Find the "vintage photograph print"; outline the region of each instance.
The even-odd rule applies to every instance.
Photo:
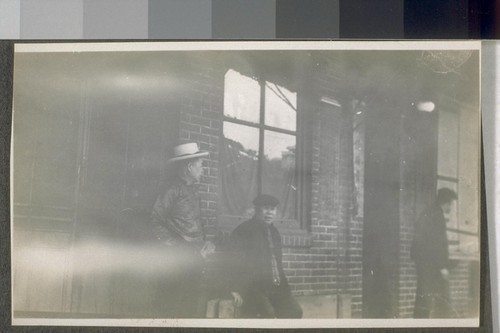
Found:
[[[12,268],[12,317],[14,325],[183,326],[200,327],[478,327],[480,305],[480,197],[480,42],[183,42],[15,44],[11,186]]]

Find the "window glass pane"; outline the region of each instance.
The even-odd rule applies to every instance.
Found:
[[[456,113],[443,110],[439,110],[439,130],[438,153],[438,174],[444,176],[453,177],[457,177],[458,163],[458,117]]]
[[[220,200],[219,208],[221,214],[239,216],[249,216],[253,215],[253,208],[252,201],[257,194],[257,182],[258,148],[259,134],[258,129],[228,122],[224,122],[220,156]]]
[[[228,117],[258,123],[260,118],[260,87],[257,81],[249,77],[241,75],[241,74],[233,70],[229,70],[225,75],[224,106],[224,115]]]
[[[359,113],[354,115],[353,124],[353,167],[354,183],[355,199],[354,212],[356,217],[363,217],[364,201],[364,179],[365,157],[365,128],[364,113]]]
[[[478,254],[479,252],[479,240],[478,236],[469,235],[465,234],[460,234],[459,237],[459,250],[461,253],[470,254]]]
[[[266,82],[265,111],[265,124],[271,126],[294,131],[296,130],[296,117],[297,95],[282,87],[270,82]]]
[[[296,136],[269,131],[265,131],[264,136],[264,154],[262,174],[262,193],[270,194],[276,196],[281,202],[278,208],[278,217],[286,219],[295,219],[297,215],[296,213],[297,197],[297,178],[295,170],[296,154]]]

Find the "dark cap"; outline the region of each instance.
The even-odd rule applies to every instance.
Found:
[[[458,199],[457,193],[454,191],[448,188],[440,188],[437,193],[437,198],[438,204],[442,204],[451,202]]]
[[[277,198],[271,195],[265,194],[260,194],[253,200],[253,204],[256,206],[261,207],[263,206],[274,207],[278,206],[280,202]]]

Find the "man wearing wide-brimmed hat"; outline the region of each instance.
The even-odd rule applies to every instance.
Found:
[[[168,161],[168,165],[175,170],[176,176],[163,193],[157,199],[154,205],[152,215],[152,223],[154,236],[167,248],[167,254],[179,261],[171,275],[166,277],[168,293],[165,297],[166,311],[165,315],[172,317],[194,317],[201,314],[197,313],[199,291],[203,266],[203,260],[214,251],[215,247],[213,243],[206,240],[200,217],[200,201],[197,186],[203,171],[203,158],[210,153],[200,151],[197,143],[187,143],[179,145],[174,148],[174,156]]]

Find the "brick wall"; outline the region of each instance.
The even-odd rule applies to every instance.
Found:
[[[337,209],[335,203],[335,184],[337,180],[333,173],[338,162],[338,143],[336,144],[334,138],[337,134],[332,129],[330,132],[324,133],[326,127],[331,126],[334,118],[327,114],[321,116],[318,110],[314,114],[312,170],[312,193],[311,232],[312,240],[311,247],[302,249],[291,248],[285,249],[290,255],[290,259],[301,259],[308,268],[294,270],[290,269],[287,273],[293,275],[295,282],[293,288],[297,294],[304,294],[337,293],[339,279],[338,278],[338,221],[332,219],[336,214]],[[296,264],[292,260],[287,264],[293,269]],[[325,144],[330,141],[330,145]]]
[[[351,303],[351,317],[357,317],[361,316],[361,252],[362,218],[351,219],[352,193],[352,120],[344,114],[340,108],[321,108],[314,113],[312,160],[312,177],[311,246],[303,248],[290,247],[285,249],[284,261],[287,268],[286,272],[289,277],[295,294],[306,295],[324,294],[347,295]]]
[[[398,317],[403,318],[412,318],[414,309],[416,285],[415,266],[410,257],[410,251],[414,232],[414,228],[417,211],[415,194],[417,190],[416,186],[415,175],[417,171],[417,145],[423,143],[419,140],[417,143],[416,133],[412,132],[410,126],[406,128],[402,126],[401,136],[400,165],[401,174],[400,177],[400,186],[401,190],[400,199],[400,229],[399,258],[400,264],[399,268],[398,301],[398,308],[399,312]]]
[[[450,270],[450,298],[451,308],[454,316],[461,317],[466,317],[478,315],[474,312],[478,309],[472,309],[469,305],[473,303],[473,296],[469,284],[471,277],[471,272],[479,274],[479,271],[475,272],[472,261],[462,260],[456,263],[458,264]]]

